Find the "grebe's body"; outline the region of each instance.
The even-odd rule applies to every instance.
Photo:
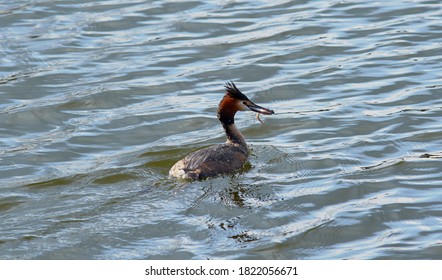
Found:
[[[261,114],[265,114],[269,115],[274,114],[274,111],[259,106],[250,101],[244,94],[239,91],[235,85],[231,82],[226,84],[226,93],[219,105],[218,110],[218,117],[226,133],[227,139],[226,143],[209,147],[201,150],[195,151],[176,163],[169,171],[170,176],[186,179],[199,180],[224,174],[235,172],[241,169],[246,162],[249,154],[247,145],[244,137],[234,123],[234,117],[236,112],[242,110],[251,110]]]

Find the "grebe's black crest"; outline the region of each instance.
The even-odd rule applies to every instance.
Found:
[[[232,97],[236,99],[243,100],[249,100],[236,86],[232,81],[226,83],[225,88],[228,94]]]

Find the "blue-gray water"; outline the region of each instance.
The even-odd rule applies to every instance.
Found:
[[[442,5],[440,1],[166,1],[8,1],[2,0],[0,8],[0,259],[442,259]],[[246,167],[240,174],[184,184],[168,177],[168,170],[174,162],[196,149],[226,141],[216,116],[216,107],[224,92],[223,84],[230,79],[256,103],[274,110],[276,115],[262,117],[264,124],[260,124],[252,113],[238,112],[236,122],[248,141],[252,154]]]

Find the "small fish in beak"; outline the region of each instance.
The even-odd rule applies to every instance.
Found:
[[[249,110],[256,112],[256,118],[261,124],[265,123],[260,119],[260,114],[270,115],[274,114],[274,111],[257,105],[249,100],[248,99],[245,103],[244,101],[244,105],[246,105]]]

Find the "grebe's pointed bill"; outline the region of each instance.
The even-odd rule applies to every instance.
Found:
[[[249,100],[248,101],[244,101],[243,104],[249,109],[252,111],[256,112],[261,114],[270,115],[274,114],[274,111],[257,105]]]

